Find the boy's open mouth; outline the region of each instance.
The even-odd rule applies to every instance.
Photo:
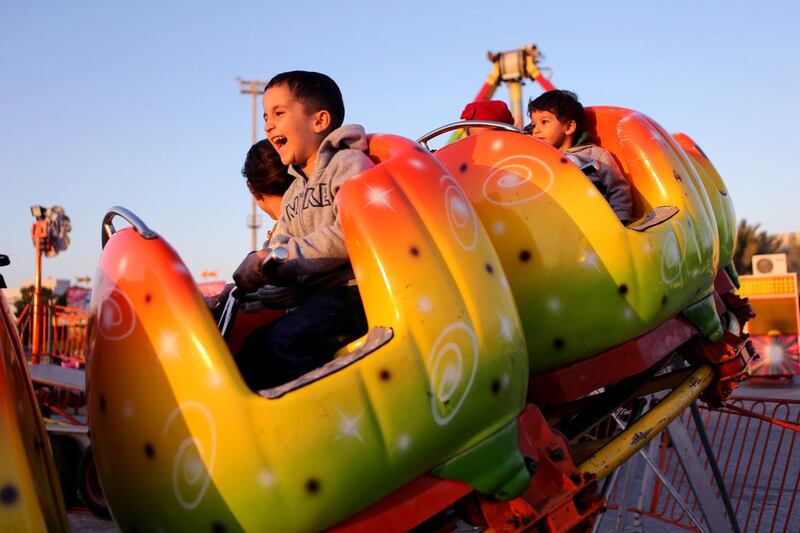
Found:
[[[272,138],[272,142],[273,144],[276,148],[280,148],[284,146],[286,144],[287,140],[285,136],[280,135]]]

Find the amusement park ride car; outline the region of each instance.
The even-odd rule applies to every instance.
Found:
[[[0,531],[68,531],[67,519],[58,477],[48,439],[27,369],[23,348],[18,335],[14,319],[3,294],[0,290],[0,442],[2,446],[0,457]],[[0,267],[10,264],[6,255],[0,257]]]
[[[589,526],[606,502],[599,483],[699,397],[713,405],[722,402],[745,376],[753,351],[741,329],[751,315],[747,302],[735,296],[737,277],[732,265],[736,226],[732,202],[712,163],[686,134],[670,135],[648,116],[625,108],[587,107],[587,130],[617,159],[631,185],[639,219],[625,228],[588,178],[556,149],[508,125],[465,121],[439,128],[416,142],[393,135],[371,134],[368,154],[377,165],[346,182],[338,194],[340,220],[370,326],[369,334],[340,351],[332,362],[276,389],[251,391],[231,357],[236,335],[222,336],[182,260],[166,241],[126,208],[112,208],[103,220],[102,249],[92,298],[87,382],[89,421],[97,469],[113,517],[122,530],[307,531],[331,528],[342,531],[402,531],[454,519],[500,531],[566,531]],[[431,154],[426,142],[471,124],[494,128],[449,144]],[[601,426],[611,415],[626,422],[624,431]],[[123,217],[132,226],[116,230],[114,218]],[[659,392],[659,403],[643,401]]]

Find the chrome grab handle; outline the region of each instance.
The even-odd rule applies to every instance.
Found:
[[[232,327],[234,318],[238,308],[238,300],[241,292],[238,287],[234,287],[231,291],[221,313],[218,326],[224,339],[228,339],[229,327]],[[270,251],[269,255],[261,262],[261,271],[267,273],[287,261],[289,256],[288,250],[282,246],[278,246]]]
[[[469,120],[465,121],[459,121],[442,126],[431,131],[419,138],[417,142],[429,150],[427,142],[432,139],[438,136],[451,131],[468,127],[490,127],[520,133],[524,133],[523,131],[507,123],[481,120]]]
[[[108,210],[103,219],[102,223],[101,240],[103,249],[107,242],[116,231],[112,223],[113,220],[117,215],[125,220],[145,239],[153,239],[158,237],[158,234],[152,231],[139,217],[129,210],[120,206],[113,206]]]
[[[231,291],[224,305],[218,324],[222,336],[227,340],[228,329],[232,324],[232,319],[235,313],[237,301],[239,296],[239,290],[235,286]]]

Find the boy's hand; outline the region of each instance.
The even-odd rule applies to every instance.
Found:
[[[235,285],[230,283],[225,285],[224,289],[219,294],[211,296],[205,297],[205,300],[215,320],[218,321],[221,313]]]
[[[256,291],[243,296],[241,310],[245,312],[257,312],[266,309],[280,310],[289,309],[296,307],[302,303],[303,298],[299,291],[294,287],[283,287],[267,285],[260,288]]]
[[[268,254],[268,250],[259,250],[248,254],[233,274],[235,285],[245,292],[252,292],[267,283],[267,278],[261,273],[261,264]]]

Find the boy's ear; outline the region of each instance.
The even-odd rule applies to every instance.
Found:
[[[567,126],[565,132],[566,135],[570,135],[574,134],[577,128],[577,124],[575,120],[572,120],[568,121]]]
[[[313,114],[313,129],[315,133],[320,133],[328,130],[331,124],[331,116],[329,111],[323,109],[318,111]]]

